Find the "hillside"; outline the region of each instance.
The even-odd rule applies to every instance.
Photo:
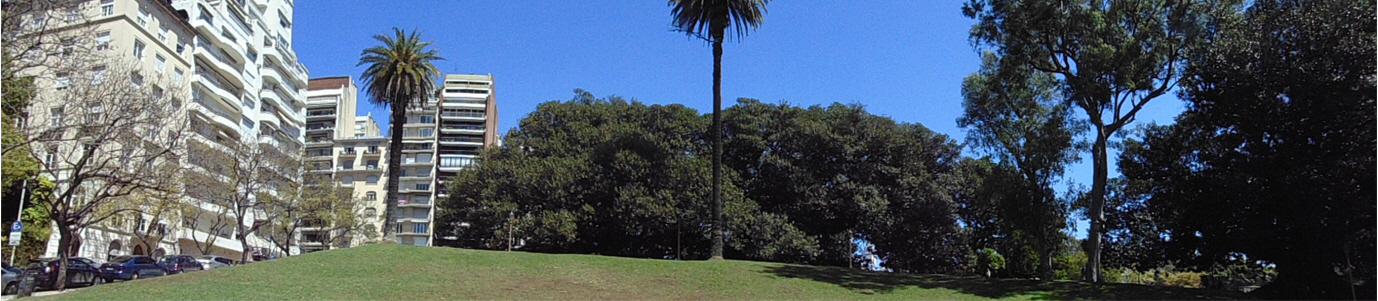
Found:
[[[386,245],[372,245],[349,249],[334,250],[215,270],[103,285],[37,300],[210,300],[236,299],[309,300],[334,299],[405,300],[460,299],[627,299],[688,300],[721,299],[971,300],[996,299],[1022,300],[1111,299],[1225,299],[1248,298],[1241,294],[1210,290],[1153,287],[1136,285],[1093,285],[1071,282],[1043,282],[1024,280],[989,280],[980,278],[864,272],[847,269],[746,261],[682,261],[639,259],[586,255],[560,255]]]

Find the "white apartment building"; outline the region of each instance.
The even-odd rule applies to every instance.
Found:
[[[307,71],[298,61],[290,45],[293,3],[289,0],[92,0],[83,13],[98,24],[96,41],[112,52],[124,52],[142,63],[147,70],[140,73],[166,76],[173,83],[184,83],[183,95],[173,97],[190,101],[180,102],[195,135],[186,135],[187,157],[194,157],[231,143],[263,143],[278,146],[286,153],[295,154],[303,148],[306,99],[301,88],[306,85]],[[208,253],[234,258],[246,251],[234,238],[234,228],[204,220],[192,222],[174,215],[154,221],[147,214],[114,219],[106,225],[92,227],[81,233],[81,245],[76,247],[76,255],[102,260],[118,255],[132,254],[145,255],[181,254],[202,255],[200,244],[213,241]],[[161,236],[158,247],[148,251],[134,241],[136,228],[146,230],[153,226]],[[263,256],[272,253],[269,242],[255,235],[249,235],[249,251]],[[224,215],[226,210],[208,201],[197,207],[208,213]],[[57,239],[56,234],[49,239],[48,256],[57,255]],[[190,160],[186,164],[199,172],[212,173]],[[294,171],[283,171],[284,178],[300,180]],[[30,111],[45,111],[37,103]]]

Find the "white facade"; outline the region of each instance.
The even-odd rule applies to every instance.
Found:
[[[264,143],[279,146],[287,153],[297,153],[304,143],[306,69],[298,62],[291,46],[291,20],[293,5],[290,0],[101,0],[89,5],[94,21],[109,22],[101,29],[102,39],[108,32],[114,51],[135,51],[152,71],[188,83],[182,97],[193,135],[186,135],[189,156],[195,156],[192,145],[213,146],[235,142]],[[141,213],[89,228],[82,232],[77,255],[103,261],[115,255],[134,254],[151,255],[174,254],[202,255],[198,245],[211,243],[210,254],[238,258],[244,249],[234,237],[234,227],[217,227],[206,221],[188,222],[175,213],[156,219]],[[143,250],[134,231],[161,233],[157,249]],[[271,253],[269,241],[250,234],[249,245],[257,253]],[[224,215],[225,209],[208,202],[196,202],[203,211]],[[57,237],[54,233],[45,256],[57,256]],[[287,178],[299,180],[300,175],[283,171]]]

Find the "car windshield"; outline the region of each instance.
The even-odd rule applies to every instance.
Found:
[[[124,256],[120,256],[115,258],[110,262],[115,263],[123,263],[133,258],[133,256],[130,256],[126,255]]]

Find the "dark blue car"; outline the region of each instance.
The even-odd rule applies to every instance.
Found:
[[[130,280],[167,275],[167,271],[154,259],[151,257],[139,255],[126,255],[117,257],[109,262],[102,265],[100,269],[102,278],[108,282],[115,280]]]

